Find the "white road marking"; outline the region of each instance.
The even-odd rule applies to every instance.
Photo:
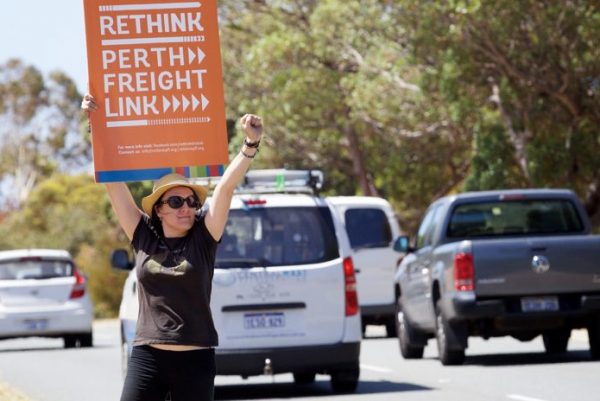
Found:
[[[508,393],[507,398],[519,401],[547,401],[542,399],[525,396],[516,394],[509,394]]]
[[[381,373],[393,373],[393,370],[386,368],[379,367],[370,365],[361,364],[360,367],[363,369],[369,370]]]

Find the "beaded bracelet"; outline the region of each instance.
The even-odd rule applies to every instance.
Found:
[[[254,148],[258,149],[258,148],[260,144],[260,140],[259,140],[256,142],[248,142],[247,138],[244,138],[244,140],[243,144],[247,146],[249,148]]]
[[[250,155],[246,153],[242,150],[240,150],[240,153],[245,157],[249,159],[254,159],[257,153],[258,153],[258,148],[255,153],[252,155]]]

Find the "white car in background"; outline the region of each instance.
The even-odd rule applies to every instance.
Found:
[[[367,324],[385,325],[388,337],[396,337],[396,326],[395,311],[397,294],[395,290],[394,281],[398,261],[401,255],[393,249],[394,240],[400,236],[400,228],[397,217],[388,201],[379,197],[359,196],[336,196],[327,197],[327,201],[334,205],[347,232],[352,249],[362,318],[363,333]]]
[[[21,250],[0,251],[0,339],[27,337],[50,337],[63,338],[65,348],[71,348],[76,346],[89,347],[93,345],[92,325],[93,317],[93,308],[86,286],[86,279],[76,267],[70,254],[64,250],[25,249]]]
[[[296,384],[307,384],[314,381],[316,374],[330,374],[332,387],[335,393],[353,392],[358,385],[361,332],[360,314],[350,245],[342,223],[329,202],[313,193],[322,183],[322,173],[316,171],[254,170],[247,174],[245,184],[234,196],[226,228],[217,253],[212,295],[211,309],[219,337],[219,345],[216,349],[217,374],[248,376],[265,374],[292,373]],[[130,354],[138,312],[135,271],[131,271],[124,287],[120,311],[124,367]],[[113,266],[132,268],[125,250],[113,253]]]

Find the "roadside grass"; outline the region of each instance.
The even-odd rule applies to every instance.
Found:
[[[32,401],[32,400],[16,390],[7,385],[3,383],[0,383],[0,401]]]

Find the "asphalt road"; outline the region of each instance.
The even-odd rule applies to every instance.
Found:
[[[471,339],[465,365],[454,367],[442,367],[438,361],[434,342],[430,341],[423,360],[406,361],[400,356],[396,340],[380,337],[383,328],[369,327],[370,337],[363,342],[361,357],[361,379],[356,395],[332,395],[328,376],[318,376],[314,385],[294,386],[291,375],[278,375],[274,377],[256,377],[244,380],[238,377],[217,377],[216,396],[217,400],[266,400],[283,399],[314,400],[337,399],[341,400],[464,401],[571,401],[597,401],[600,397],[600,363],[589,360],[586,332],[576,332],[571,339],[568,353],[558,356],[546,356],[540,338],[526,344],[507,338],[489,340]],[[63,350],[61,340],[32,339],[0,341],[0,380],[23,392],[36,401],[95,401],[118,400],[122,383],[120,373],[120,353],[117,324],[113,321],[95,323],[95,348]]]

